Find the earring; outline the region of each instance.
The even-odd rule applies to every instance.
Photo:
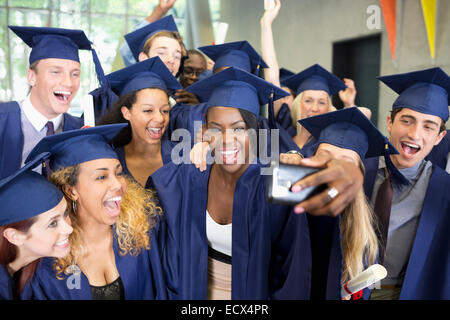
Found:
[[[72,209],[74,214],[76,214],[77,210],[77,206],[75,201],[72,201]]]

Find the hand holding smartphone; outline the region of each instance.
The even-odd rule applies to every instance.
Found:
[[[327,185],[316,186],[305,189],[299,192],[292,192],[291,187],[298,181],[321,170],[320,168],[314,168],[296,165],[292,165],[272,162],[270,169],[271,169],[272,174],[267,176],[267,197],[270,202],[274,204],[289,205],[295,205],[303,201],[316,194],[321,192],[327,188]]]

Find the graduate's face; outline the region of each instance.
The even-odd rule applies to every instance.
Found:
[[[300,104],[301,112],[301,119],[307,118],[318,115],[328,112],[329,108],[329,98],[328,93],[322,90],[304,90]]]
[[[31,92],[30,96],[33,106],[46,117],[50,119],[68,111],[71,102],[79,89],[80,83],[80,63],[72,60],[51,58],[38,61],[36,68],[28,70],[28,82],[31,87]]]
[[[389,140],[398,151],[399,155],[392,155],[391,158],[395,166],[400,169],[405,168],[412,167],[421,161],[431,152],[432,148],[440,142],[445,135],[447,131],[439,132],[442,121],[438,116],[430,115],[418,112],[404,107],[400,112],[397,113],[392,121],[391,115],[387,117],[387,128],[390,135]]]
[[[76,213],[80,218],[80,220],[88,221],[99,224],[113,225],[119,217],[122,198],[126,190],[126,183],[120,163],[117,159],[98,159],[79,164],[80,169],[77,183],[71,191],[72,199],[76,201],[77,207]]]
[[[166,129],[169,122],[170,105],[167,94],[162,89],[144,89],[137,92],[136,101],[130,110],[124,106],[121,110],[125,119],[129,121],[131,126],[133,139],[137,139],[146,143],[151,144],[159,143]]]
[[[206,70],[206,63],[205,59],[197,54],[191,54],[188,59],[184,61],[183,71],[180,77],[180,84],[185,88],[190,85],[198,81],[198,76]]]
[[[159,56],[166,66],[175,77],[178,72],[181,64],[182,53],[182,49],[180,43],[175,39],[163,36],[155,37],[152,41],[150,49],[147,53],[142,53],[139,57],[139,61]]]
[[[223,169],[231,173],[234,173],[247,167],[250,162],[250,138],[247,130],[247,126],[241,114],[237,108],[223,107],[211,107],[207,113],[207,134],[212,140],[210,146],[214,153],[215,163],[221,165]]]
[[[46,257],[52,257],[61,258],[66,256],[70,251],[69,235],[73,232],[67,210],[67,203],[64,196],[57,206],[52,209],[37,216],[35,222],[23,236],[23,243],[19,246],[22,254],[26,254],[35,259]]]

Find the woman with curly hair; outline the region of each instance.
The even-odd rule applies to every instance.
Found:
[[[30,288],[32,297],[36,299],[83,299],[106,300],[133,299],[162,299],[166,297],[157,245],[153,245],[160,210],[154,203],[152,193],[124,176],[122,167],[115,152],[108,143],[126,124],[116,124],[72,131],[44,138],[30,154],[39,153],[45,150],[51,152],[50,163],[51,172],[49,179],[63,192],[68,203],[69,213],[74,231],[70,238],[71,250],[67,257],[58,259],[45,259],[38,267]]]

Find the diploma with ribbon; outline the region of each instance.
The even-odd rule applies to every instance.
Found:
[[[341,296],[344,298],[348,297],[348,296],[356,293],[383,279],[387,276],[387,270],[383,266],[378,264],[374,264],[358,275],[346,283],[344,285],[341,290]]]

